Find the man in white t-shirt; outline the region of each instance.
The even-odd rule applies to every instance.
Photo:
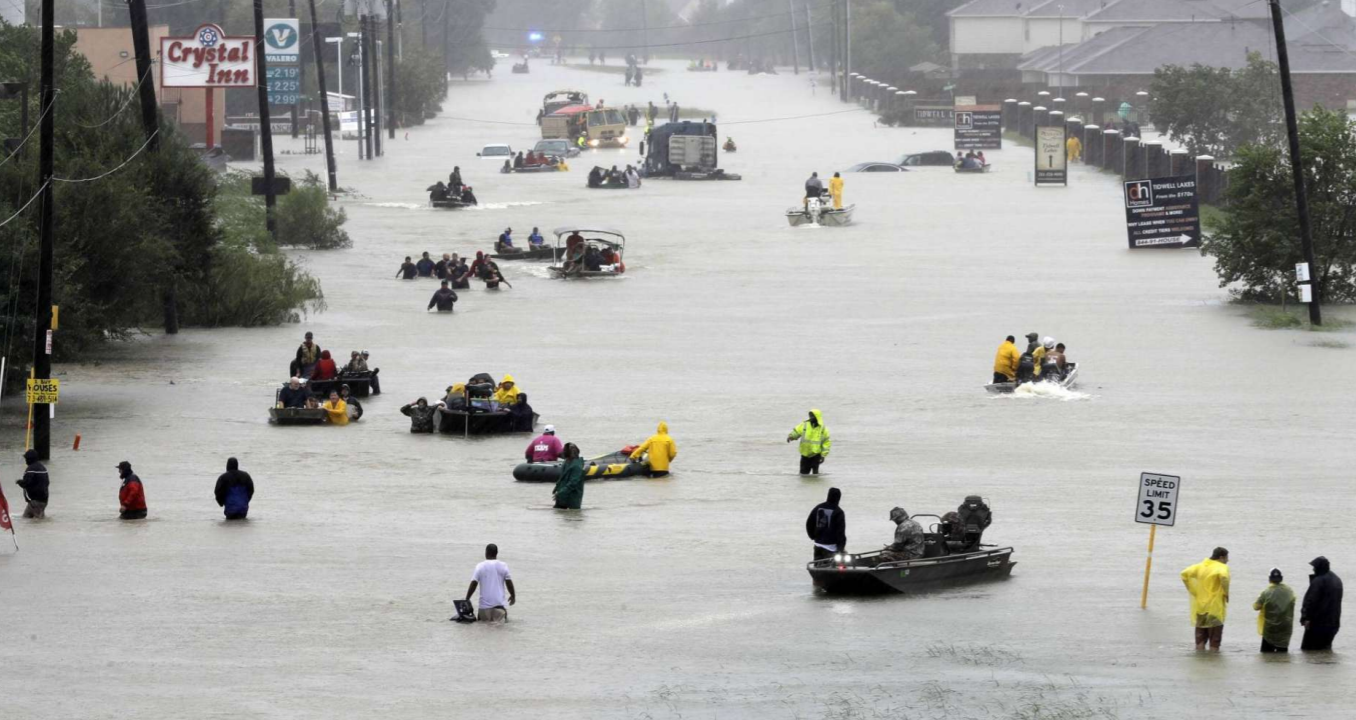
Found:
[[[507,607],[516,603],[516,593],[509,569],[506,564],[497,559],[498,549],[496,544],[488,544],[485,551],[486,560],[480,563],[476,567],[465,598],[469,602],[479,586],[480,592],[477,618],[482,621],[502,622],[507,620]],[[507,606],[505,602],[505,593],[507,589]]]

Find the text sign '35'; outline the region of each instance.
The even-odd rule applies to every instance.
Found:
[[[1180,477],[1147,472],[1140,475],[1138,501],[1135,513],[1135,521],[1141,523],[1170,526],[1174,526],[1181,481]]]

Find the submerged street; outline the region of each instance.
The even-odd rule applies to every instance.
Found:
[[[0,551],[0,688],[13,718],[419,718],[448,717],[825,718],[1174,717],[1343,717],[1356,698],[1349,637],[1339,634],[1336,655],[1260,657],[1253,602],[1275,565],[1302,595],[1311,557],[1326,554],[1338,574],[1352,572],[1356,534],[1341,512],[1352,505],[1351,333],[1255,329],[1196,250],[1128,251],[1118,178],[1075,165],[1068,187],[1031,187],[1031,149],[986,150],[993,172],[962,176],[945,167],[886,174],[844,173],[852,226],[788,228],[783,212],[800,201],[806,176],[953,146],[951,129],[882,128],[801,74],[688,73],[679,60],[653,62],[641,88],[623,88],[621,76],[533,61],[531,73],[455,82],[438,118],[387,141],[385,157],[359,162],[356,141],[339,141],[339,180],[353,249],[296,253],[323,285],[327,309],[291,326],[150,333],[56,370],[63,389],[53,426],[52,497],[45,522],[16,521],[20,551]],[[707,108],[740,149],[719,158],[742,182],[645,181],[640,189],[605,193],[584,187],[590,167],[638,163],[637,149],[588,151],[560,173],[506,175],[474,153],[490,142],[530,149],[543,95],[572,87],[614,106],[672,98],[685,108]],[[803,521],[831,486],[842,489],[849,550],[874,550],[892,540],[891,507],[941,515],[976,493],[994,509],[985,541],[1016,548],[1011,580],[930,594],[862,599],[817,596],[804,567],[812,554]],[[670,478],[587,484],[582,512],[552,510],[549,486],[512,481],[528,435],[470,438],[412,435],[399,407],[481,372],[513,375],[545,422],[591,457],[642,441],[664,420],[679,448]],[[454,315],[424,312],[436,282],[393,278],[405,255],[486,252],[507,226],[517,242],[564,225],[613,227],[626,234],[626,275],[612,280],[551,280],[543,263],[499,262],[512,289],[462,291]],[[266,412],[305,331],[338,357],[366,349],[383,382],[360,422],[343,427],[271,427]],[[1053,335],[1082,370],[1068,393],[986,395],[994,351],[1006,335]],[[1180,572],[1220,544],[1231,550],[1232,594],[1221,654],[1196,654]],[[512,569],[519,599],[504,627],[448,623],[487,542]],[[1182,476],[1178,525],[1158,531],[1148,609],[1138,609],[1148,530],[1132,521],[1140,471]],[[822,410],[834,444],[822,477],[800,478],[786,434],[812,407]],[[258,486],[248,522],[225,524],[212,485],[233,455]],[[118,522],[116,463],[128,459],[145,482],[149,520]],[[428,207],[426,189],[458,166],[481,206],[453,213]],[[5,397],[6,494],[18,508],[23,401]],[[279,171],[323,173],[324,155],[301,155],[302,141],[276,138]]]

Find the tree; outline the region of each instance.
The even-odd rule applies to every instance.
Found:
[[[887,0],[876,0],[872,2],[854,2],[852,13],[852,69],[869,77],[882,80],[903,77],[910,67],[924,61],[939,59],[940,50],[927,27],[919,23],[912,13],[900,11],[894,2]]]
[[[1190,68],[1174,65],[1162,66],[1156,70],[1150,93],[1152,97],[1150,108],[1155,125],[1165,129],[1171,138],[1182,143],[1192,155],[1206,154],[1221,158],[1230,158],[1242,145],[1271,142],[1280,135],[1282,110],[1276,64],[1264,59],[1259,52],[1251,52],[1246,67],[1236,70],[1194,64]]]
[[[1226,195],[1228,213],[1214,232],[1203,239],[1201,253],[1213,257],[1221,287],[1236,285],[1235,293],[1246,299],[1273,302],[1295,297],[1294,266],[1303,261],[1288,152],[1277,144],[1247,144],[1238,151]],[[1325,302],[1356,302],[1356,125],[1342,113],[1318,108],[1300,117],[1300,139],[1317,267],[1311,268],[1315,284]]]

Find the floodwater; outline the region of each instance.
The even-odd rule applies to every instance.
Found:
[[[1028,148],[992,151],[993,173],[967,177],[944,169],[845,177],[857,223],[847,228],[788,228],[783,217],[809,173],[950,146],[948,130],[879,128],[803,76],[687,73],[675,62],[634,90],[613,76],[534,63],[531,74],[455,83],[443,116],[390,142],[385,158],[359,164],[352,140],[339,158],[352,250],[297,254],[323,282],[329,310],[281,328],[153,333],[78,365],[62,366],[48,521],[17,521],[20,552],[0,551],[0,694],[12,718],[405,718],[466,717],[805,718],[1342,717],[1356,698],[1347,633],[1333,656],[1260,657],[1251,603],[1276,565],[1302,593],[1309,558],[1326,553],[1340,575],[1356,565],[1352,528],[1351,351],[1352,335],[1256,330],[1218,287],[1209,261],[1190,251],[1128,251],[1116,179],[1077,167],[1067,188],[1032,188]],[[542,94],[575,86],[613,104],[663,99],[713,110],[741,150],[720,159],[742,182],[647,181],[638,192],[585,190],[587,168],[635,158],[635,151],[594,151],[563,174],[505,176],[473,154],[484,143],[530,144]],[[997,518],[986,540],[1015,546],[1018,564],[1010,581],[915,597],[834,600],[811,592],[803,518],[832,485],[843,489],[850,549],[869,550],[891,540],[890,508],[941,514],[976,492],[988,498]],[[514,374],[545,421],[592,456],[644,439],[664,419],[681,449],[672,478],[588,485],[582,513],[550,510],[550,487],[510,480],[527,439],[412,436],[398,406],[482,371]],[[628,273],[619,281],[552,281],[540,265],[502,263],[513,289],[465,292],[452,317],[423,311],[434,284],[393,279],[403,255],[484,250],[506,225],[522,243],[529,230],[579,223],[614,226],[626,232]],[[338,352],[368,348],[385,381],[361,422],[344,428],[275,428],[265,412],[303,330]],[[1084,368],[1076,396],[991,398],[982,391],[1000,340],[1032,331],[1057,337]],[[1222,655],[1196,655],[1178,571],[1219,545],[1232,550],[1233,602]],[[498,543],[521,592],[506,627],[447,623],[486,542]],[[1178,526],[1159,532],[1148,610],[1138,608],[1148,529],[1131,521],[1141,470],[1184,477]],[[836,444],[821,478],[800,478],[785,434],[812,406],[823,410]],[[212,498],[213,480],[233,454],[259,487],[248,523],[225,525]],[[424,188],[459,164],[484,206],[456,214],[426,209]],[[137,524],[116,521],[116,462],[128,458],[145,482],[151,519]],[[18,503],[19,409],[8,400],[6,488]],[[321,168],[320,156],[281,155],[280,169]]]

